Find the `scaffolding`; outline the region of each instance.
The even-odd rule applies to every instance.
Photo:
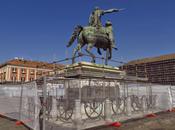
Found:
[[[126,71],[127,74],[133,76],[148,78],[148,82],[159,84],[170,85],[175,85],[175,58],[173,57],[169,57],[165,56],[164,58],[158,58],[160,59],[154,58],[150,58],[149,60],[145,59],[131,62],[120,67],[122,69],[120,70]]]

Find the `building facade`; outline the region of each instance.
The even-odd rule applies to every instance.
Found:
[[[63,67],[63,65],[51,64],[44,62],[33,61],[21,59],[12,59],[0,65],[0,83],[13,82],[26,82],[35,80],[43,76],[48,75],[54,71],[55,67]]]
[[[128,63],[120,67],[121,70],[125,70],[127,74],[131,76],[135,76],[143,78],[148,78],[148,81],[152,83],[165,84],[175,85],[175,54],[170,54],[168,55],[164,55],[156,57],[140,59],[128,62]]]

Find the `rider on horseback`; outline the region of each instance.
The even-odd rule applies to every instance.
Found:
[[[116,49],[115,47],[115,43],[113,33],[112,23],[109,21],[106,22],[105,27],[102,26],[101,20],[101,16],[107,13],[117,12],[124,9],[118,9],[100,10],[100,9],[96,7],[92,14],[91,14],[89,22],[89,26],[83,27],[79,25],[75,28],[73,33],[67,45],[67,47],[71,46],[73,42],[77,39],[77,42],[78,44],[76,48],[74,48],[72,62],[73,63],[75,62],[75,58],[77,51],[80,55],[81,51],[81,47],[82,48],[86,45],[87,45],[85,51],[86,49],[86,51],[92,59],[91,63],[92,62],[95,63],[95,56],[91,51],[93,47],[96,47],[98,51],[99,54],[101,54],[100,49],[104,49],[102,50],[106,51],[106,59],[111,59],[112,57],[112,48]]]
[[[102,26],[101,20],[101,16],[107,13],[118,12],[124,9],[116,9],[102,10],[98,7],[95,7],[94,11],[92,12],[89,18],[89,26],[92,26],[98,28],[96,29],[100,29]],[[107,26],[107,33],[109,36],[109,38],[111,42],[111,46],[112,48],[116,48],[115,45],[113,36],[112,25],[110,21],[108,21],[105,26],[106,28]]]
[[[89,25],[95,27],[99,28],[102,27],[101,18],[101,16],[107,13],[118,12],[120,11],[120,9],[116,9],[102,10],[98,7],[95,7],[94,11],[92,12],[89,18]]]

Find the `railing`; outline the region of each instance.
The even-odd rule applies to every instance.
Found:
[[[72,61],[74,59],[85,57],[92,57],[90,55],[82,53],[80,53],[76,56],[67,58],[59,60],[54,61],[51,63],[59,63],[67,61]],[[113,59],[112,59],[107,60],[115,63],[124,64],[127,62],[120,61]],[[105,64],[104,60],[106,60],[106,58],[97,56],[93,57],[96,59],[100,59],[102,62],[103,63]]]

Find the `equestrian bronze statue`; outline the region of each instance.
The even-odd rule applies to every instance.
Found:
[[[87,44],[85,51],[92,57],[91,63],[95,63],[95,56],[91,51],[92,48],[95,47],[97,48],[97,52],[101,55],[101,53],[100,49],[103,49],[108,55],[107,54],[107,59],[111,59],[112,57],[112,48],[117,49],[115,46],[115,42],[114,40],[112,24],[109,20],[107,21],[106,22],[104,28],[102,25],[101,20],[101,16],[107,13],[117,12],[122,10],[124,9],[116,9],[104,10],[100,10],[97,6],[91,14],[89,20],[89,26],[85,27],[79,26],[81,25],[76,26],[72,35],[68,43],[67,47],[71,46],[73,42],[77,39],[78,44],[76,48],[74,49],[73,54],[72,63],[76,62],[75,61],[75,57],[77,53],[77,52],[81,53],[80,51],[82,47],[83,47]]]

